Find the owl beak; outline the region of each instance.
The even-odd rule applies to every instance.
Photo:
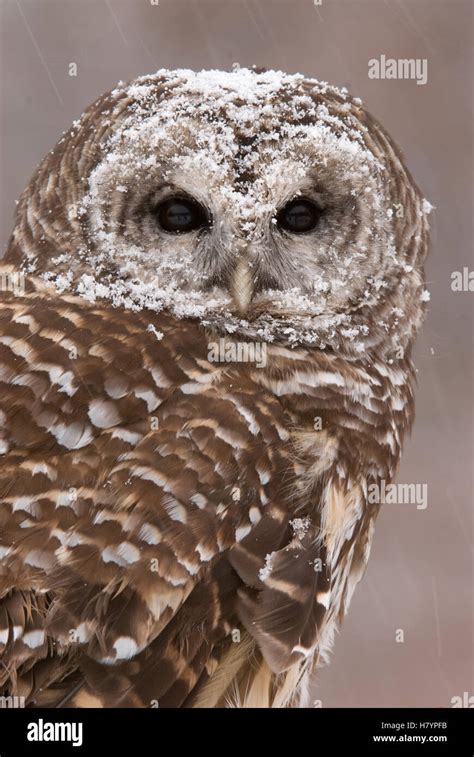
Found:
[[[252,300],[254,285],[254,279],[250,262],[244,254],[239,260],[231,276],[229,289],[235,305],[238,312],[241,317],[245,317],[247,313]]]

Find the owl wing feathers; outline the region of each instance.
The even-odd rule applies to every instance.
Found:
[[[267,558],[269,576],[263,568],[262,582],[264,586],[262,591],[250,592],[246,586],[239,590],[239,615],[248,631],[255,637],[268,665],[274,673],[282,673],[292,665],[314,654],[319,630],[326,612],[325,598],[329,587],[329,573],[323,568],[320,576],[315,568],[323,550],[318,546],[315,534],[311,534],[304,545],[296,538]]]
[[[153,699],[176,707],[213,678],[220,659],[230,657],[231,629],[245,626],[274,672],[286,669],[314,640],[325,607],[314,602],[318,576],[311,564],[319,552],[313,533],[296,539],[289,524],[290,511],[281,486],[292,467],[285,412],[273,395],[254,383],[249,374],[207,361],[208,337],[190,320],[179,324],[164,315],[126,312],[72,298],[45,297],[40,283],[32,281],[24,297],[5,294],[0,309],[1,402],[3,451],[0,479],[2,569],[0,576],[3,664],[2,687],[15,689],[37,704],[148,705]]]
[[[318,536],[318,528],[307,526],[301,518],[303,534],[297,528],[286,520],[284,530],[277,518],[263,518],[244,540],[233,549],[229,558],[231,563],[245,583],[239,590],[239,615],[248,631],[256,638],[265,659],[274,673],[280,673],[314,651],[318,631],[327,608],[317,598],[324,601],[329,585],[329,577],[325,560],[325,550]],[[262,556],[266,560],[262,568]]]

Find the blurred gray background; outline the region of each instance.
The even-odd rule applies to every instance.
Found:
[[[386,505],[380,514],[371,561],[336,643],[332,664],[320,673],[314,696],[325,707],[386,707],[451,706],[452,697],[474,692],[473,639],[473,292],[451,292],[451,272],[473,267],[472,199],[472,69],[473,5],[471,0],[323,0],[320,6],[309,0],[160,0],[157,6],[150,0],[0,0],[1,16],[1,172],[0,227],[2,250],[11,231],[14,203],[38,161],[89,103],[116,83],[163,67],[230,68],[233,62],[300,72],[349,88],[354,95],[360,96],[400,144],[416,180],[437,211],[432,215],[433,243],[427,273],[432,298],[430,315],[417,346],[416,358],[419,374],[416,429],[406,445],[399,482],[428,484],[428,508],[422,511],[411,505]],[[369,80],[367,60],[380,57],[428,59],[428,82],[424,87],[411,80]],[[69,77],[69,63],[77,63],[77,77]],[[396,629],[404,630],[404,643],[396,643]]]

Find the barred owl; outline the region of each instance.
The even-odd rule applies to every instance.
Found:
[[[429,203],[424,200],[387,133],[347,91],[300,75],[235,67],[232,72],[164,70],[119,86],[93,103],[42,161],[18,204],[14,231],[1,269],[0,338],[0,653],[0,689],[4,694],[23,696],[28,706],[177,707],[309,706],[313,670],[328,657],[336,631],[367,563],[379,504],[366,495],[371,484],[394,479],[404,436],[412,424],[414,371],[409,353],[426,308],[423,262],[427,248]]]

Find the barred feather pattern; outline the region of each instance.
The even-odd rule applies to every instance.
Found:
[[[336,330],[323,346],[307,336],[295,345],[278,332],[266,341],[266,365],[210,360],[209,342],[228,337],[221,310],[201,317],[179,317],[168,308],[136,307],[99,296],[88,299],[66,285],[53,287],[44,274],[53,267],[62,277],[72,265],[72,281],[93,268],[82,252],[68,261],[66,252],[81,250],[89,232],[71,208],[83,190],[81,182],[97,165],[110,126],[129,108],[133,90],[119,90],[100,99],[42,163],[19,205],[15,229],[0,277],[4,281],[25,271],[25,292],[0,292],[0,692],[24,697],[29,707],[143,707],[308,706],[311,676],[318,661],[327,659],[335,633],[368,560],[378,505],[368,501],[369,485],[393,479],[414,413],[411,345],[422,320],[423,261],[427,242],[427,224],[420,195],[390,140],[362,109],[336,90],[298,79],[293,97],[308,96],[341,114],[355,113],[371,128],[359,126],[372,150],[391,167],[390,202],[406,202],[405,220],[386,216],[398,239],[400,259],[386,292],[368,307],[351,307],[359,330],[366,349],[356,348]],[[232,339],[253,339],[251,316],[232,331]],[[163,72],[150,80],[162,98],[170,97]],[[99,258],[104,281],[115,270]],[[255,304],[255,319],[264,309],[266,293]],[[403,345],[403,355],[393,362],[393,345]]]
[[[334,356],[271,347],[266,369],[210,364],[207,359],[208,338],[198,324],[182,324],[178,333],[170,317],[128,313],[89,305],[75,297],[45,298],[40,285],[20,298],[4,295],[1,308],[2,428],[1,504],[2,685],[38,704],[55,705],[77,678],[82,683],[75,700],[114,706],[181,705],[201,691],[233,644],[232,629],[249,633],[272,674],[280,674],[321,651],[321,640],[348,603],[352,587],[368,557],[370,527],[378,507],[367,503],[365,482],[392,478],[412,409],[409,362],[403,383],[398,370],[374,365],[369,373],[362,361],[350,365]],[[314,417],[328,418],[324,431],[314,431]],[[272,556],[272,571],[261,578],[267,554]],[[150,322],[165,335],[159,342],[148,328]],[[327,375],[344,377],[338,383],[327,382]]]

